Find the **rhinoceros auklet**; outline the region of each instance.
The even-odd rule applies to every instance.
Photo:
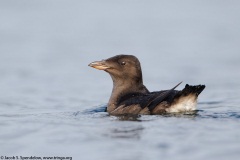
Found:
[[[205,85],[200,85],[192,86],[187,84],[183,90],[179,91],[174,89],[182,83],[180,83],[171,89],[154,92],[150,92],[143,84],[142,73],[140,63],[136,57],[132,55],[119,55],[112,57],[105,60],[92,62],[88,66],[101,70],[103,70],[109,73],[113,81],[113,88],[112,93],[107,106],[107,112],[112,115],[133,114],[157,114],[172,113],[193,111],[196,110],[197,100],[198,95],[205,89]]]

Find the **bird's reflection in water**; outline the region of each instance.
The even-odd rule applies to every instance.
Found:
[[[196,111],[192,111],[181,113],[165,113],[158,115],[153,115],[155,116],[154,117],[158,116],[156,117],[162,117],[162,118],[166,117],[170,117],[187,118],[194,118],[200,115],[198,114],[200,110],[194,110]],[[144,121],[153,120],[150,118],[149,117],[154,116],[152,115],[142,115],[146,117],[148,117],[146,120],[146,118],[142,119],[144,118],[140,115],[124,114],[125,115],[121,115],[117,116],[118,120],[123,121],[135,121],[140,122]]]
[[[141,118],[141,115],[126,114],[122,114],[124,115],[119,115],[117,116],[118,120],[123,121],[137,121],[141,122],[143,120],[139,119]]]
[[[193,118],[193,119],[197,117],[199,114],[198,115],[199,110],[194,110],[196,111],[192,111],[181,113],[169,113],[161,115],[161,116],[166,117],[170,117],[185,118]]]
[[[109,136],[113,138],[134,139],[140,139],[141,137],[142,131],[143,133],[144,128],[141,123],[136,123],[142,121],[140,119],[141,115],[128,115],[126,114],[124,115],[117,116],[117,118],[119,121],[123,121],[121,123],[113,128],[110,129],[110,134]],[[135,121],[132,123],[130,123],[130,121]]]
[[[145,129],[140,125],[132,125],[134,126],[129,126],[116,128],[112,129],[110,133],[112,134],[110,136],[113,138],[118,138],[129,139],[127,138],[132,139],[140,139],[141,137],[142,131]]]
[[[186,118],[195,119],[198,115],[198,111],[194,111],[194,112],[177,113],[165,114],[159,115],[155,115],[153,119],[152,116],[153,115],[146,115],[142,116],[140,115],[133,115],[127,114],[116,116],[119,122],[123,122],[111,128],[107,135],[111,137],[112,138],[134,139],[140,139],[143,131],[145,128],[141,125],[146,121],[150,121],[155,119],[172,117],[181,118]]]

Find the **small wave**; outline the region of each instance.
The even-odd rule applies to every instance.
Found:
[[[199,104],[206,104],[210,105],[219,104],[223,103],[225,101],[207,101],[203,102],[199,102]]]
[[[80,114],[80,113],[83,114],[92,114],[102,112],[106,112],[107,110],[107,105],[101,105],[95,108],[87,109],[83,111],[78,111],[73,113],[74,116],[76,116]]]

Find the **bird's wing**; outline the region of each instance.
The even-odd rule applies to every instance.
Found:
[[[178,87],[182,82],[180,82],[180,83],[176,85],[176,86],[169,90],[167,90],[163,92],[158,95],[153,99],[152,99],[146,107],[148,107],[148,108],[151,112],[158,104],[162,102],[169,96],[175,95],[176,93],[176,91],[174,89]]]
[[[157,92],[153,92],[145,94],[141,93],[133,93],[127,94],[118,99],[117,107],[118,106],[116,110],[113,112],[116,114],[120,114],[133,113],[133,112],[137,114],[142,111],[145,113],[152,111],[157,105],[167,99],[174,94],[175,96],[176,92],[174,89],[179,86],[182,82],[180,83],[171,89]]]

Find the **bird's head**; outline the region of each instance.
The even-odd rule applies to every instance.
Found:
[[[89,66],[100,70],[103,70],[109,73],[114,81],[119,81],[124,82],[122,81],[127,81],[135,83],[142,83],[142,77],[141,66],[139,61],[135,56],[131,55],[119,55],[100,61],[96,61],[89,64]]]

